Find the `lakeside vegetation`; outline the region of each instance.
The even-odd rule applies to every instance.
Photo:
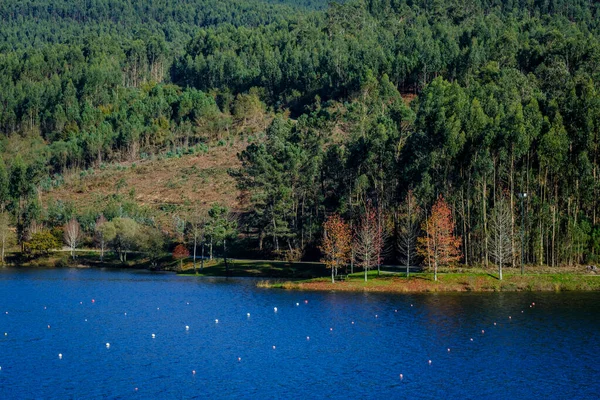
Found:
[[[551,291],[559,292],[564,291],[600,291],[600,276],[581,273],[565,272],[536,273],[534,267],[534,272],[522,275],[517,271],[506,273],[503,280],[499,280],[490,270],[487,272],[479,270],[464,272],[449,272],[441,273],[435,281],[433,273],[412,273],[408,279],[404,273],[385,273],[377,278],[376,272],[372,272],[372,276],[365,282],[361,273],[351,274],[345,277],[344,281],[332,284],[328,278],[318,278],[302,281],[274,280],[265,280],[258,283],[258,287],[294,290],[319,291],[368,292],[399,293],[444,292],[474,292]]]
[[[186,254],[247,257],[296,261],[325,261],[333,282],[341,265],[361,268],[365,281],[383,263],[426,266],[434,272],[450,265],[491,268],[515,268],[520,265],[557,267],[594,264],[600,256],[600,172],[600,6],[594,2],[561,0],[520,2],[493,0],[435,2],[421,1],[355,0],[327,6],[324,1],[234,1],[190,0],[172,4],[120,0],[60,2],[37,0],[21,4],[12,0],[0,6],[0,236],[3,251],[15,244],[27,258],[44,257],[57,248],[97,247],[114,252],[124,266],[131,251],[142,253],[152,268],[169,268],[175,248],[181,265]]]
[[[556,292],[571,291],[600,291],[600,274],[583,267],[552,267],[526,266],[527,274],[521,275],[519,269],[505,269],[503,280],[499,280],[495,268],[462,267],[440,268],[437,281],[432,271],[411,270],[409,277],[403,269],[396,266],[382,266],[381,272],[373,271],[368,272],[369,277],[366,282],[362,271],[347,274],[340,270],[335,283],[331,282],[326,264],[315,262],[295,262],[271,260],[257,260],[229,259],[227,267],[222,259],[205,260],[203,267],[194,269],[193,260],[188,257],[182,260],[174,258],[168,253],[157,259],[152,259],[139,252],[128,254],[127,261],[123,262],[117,254],[108,253],[101,259],[99,250],[84,250],[77,251],[75,260],[68,251],[52,252],[46,255],[37,257],[26,257],[17,252],[7,255],[7,265],[22,268],[90,268],[145,269],[176,272],[179,276],[210,277],[246,277],[258,279],[256,285],[261,288],[308,291],[377,292],[386,293],[477,292],[552,291]]]

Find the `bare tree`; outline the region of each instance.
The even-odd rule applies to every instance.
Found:
[[[494,262],[498,266],[499,278],[502,281],[502,268],[504,264],[512,262],[512,219],[510,207],[506,198],[500,198],[496,203],[491,213],[489,227],[489,233],[490,255]]]
[[[105,232],[103,228],[104,225],[108,220],[101,214],[96,221],[95,226],[95,235],[94,233],[95,240],[101,250],[100,261],[103,261],[104,252],[106,248],[107,241]]]
[[[204,266],[204,247],[206,235],[206,227],[208,215],[206,210],[195,209],[188,217],[188,235],[193,242],[193,263],[194,273],[196,273],[196,269],[197,247],[199,243],[201,246],[201,271]]]
[[[68,247],[69,246],[71,250],[71,254],[73,259],[75,258],[74,249],[79,245],[81,237],[81,232],[80,225],[74,217],[70,221],[65,224],[64,229],[64,240]]]
[[[375,210],[369,205],[367,205],[365,212],[361,218],[355,233],[354,243],[355,255],[358,265],[364,269],[364,280],[367,281],[368,270],[379,264],[383,243],[383,236],[380,231],[380,226],[377,220],[377,216]]]
[[[421,211],[417,204],[412,190],[410,190],[407,195],[404,201],[399,208],[397,224],[397,248],[400,255],[400,262],[406,266],[406,275],[408,278],[410,266],[416,264],[415,260],[417,255],[416,249],[418,236],[420,231],[420,225]]]

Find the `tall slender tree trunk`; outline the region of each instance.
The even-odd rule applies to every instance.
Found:
[[[274,212],[272,216],[273,232],[273,238],[276,252],[279,253],[279,244],[277,235],[276,230],[276,223],[274,214]]]
[[[197,236],[198,235],[194,234],[194,238],[193,257],[193,264],[194,274],[198,273],[197,272],[196,267],[196,262],[197,240]]]
[[[502,268],[504,260],[503,259],[503,251],[505,250],[501,250],[499,253],[498,265],[499,273],[499,280],[501,280],[503,279],[502,274]],[[500,237],[498,240],[500,244],[498,247],[502,246],[502,244],[504,241],[502,237],[502,233],[500,233]],[[514,256],[512,256],[512,257],[514,261]],[[515,235],[510,235],[513,236]]]
[[[558,195],[557,197],[558,187],[556,181],[555,183],[555,195],[554,204],[552,210],[553,214],[552,216],[553,220],[552,237],[552,265],[553,267],[557,265],[556,252],[555,244],[556,234],[556,218],[558,202]]]
[[[482,213],[484,232],[484,264],[487,269],[489,262],[488,240],[487,219],[487,212],[486,208],[487,194],[487,185],[486,178],[485,173],[483,178],[482,197]]]
[[[201,244],[201,264],[200,268],[202,272],[203,269],[204,267],[204,263],[205,245],[205,241],[203,240]]]
[[[467,223],[466,217],[465,203],[464,186],[461,190],[461,201],[462,213],[463,227],[464,255],[465,261],[465,265],[469,266],[468,246]]]
[[[226,239],[223,239],[223,253],[224,261],[226,269],[226,276],[229,276],[229,267],[227,259],[227,258]]]
[[[516,265],[516,261],[515,257],[516,253],[515,236],[515,224],[514,201],[514,155],[511,154],[511,160],[510,183],[510,200],[511,222],[511,262],[513,269]],[[524,244],[522,244],[522,249],[524,248]]]

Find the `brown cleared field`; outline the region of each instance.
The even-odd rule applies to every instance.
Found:
[[[223,204],[233,209],[240,209],[239,194],[234,179],[228,175],[228,169],[239,167],[237,153],[243,150],[247,144],[240,142],[236,144],[210,147],[206,153],[170,158],[111,164],[105,168],[65,176],[63,185],[43,194],[42,201],[46,203],[49,199],[68,201],[73,201],[77,209],[85,208],[102,201],[107,196],[115,193],[130,194],[138,204],[158,210],[165,206],[188,207],[196,203],[207,208],[215,202]]]

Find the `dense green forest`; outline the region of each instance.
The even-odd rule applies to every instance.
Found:
[[[367,206],[375,208],[386,243],[382,252],[387,263],[404,259],[401,242],[409,194],[416,198],[418,225],[428,221],[428,211],[441,194],[450,205],[465,265],[496,262],[495,232],[505,232],[509,240],[507,264],[529,263],[555,265],[595,262],[600,252],[599,178],[600,132],[600,3],[580,0],[480,0],[452,1],[422,0],[355,0],[327,5],[319,1],[231,1],[189,0],[176,2],[107,0],[64,2],[10,0],[0,5],[0,129],[1,133],[0,200],[17,227],[19,242],[26,242],[36,230],[59,227],[75,215],[90,234],[102,210],[57,212],[57,204],[39,205],[39,193],[60,182],[61,175],[121,161],[134,161],[167,153],[192,153],[211,143],[249,136],[255,138],[239,156],[242,167],[229,173],[236,178],[244,200],[239,226],[245,249],[276,257],[318,259],[324,218],[336,212],[355,227]],[[148,212],[117,195],[118,213],[105,210],[107,218],[130,217],[145,225],[157,224]],[[500,209],[508,209],[507,220],[501,219]],[[174,234],[174,241],[185,241],[185,235]]]

